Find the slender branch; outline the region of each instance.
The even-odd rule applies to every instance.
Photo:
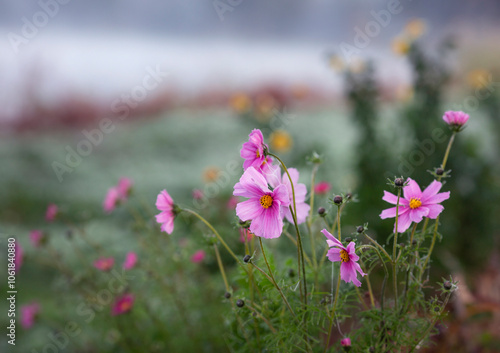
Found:
[[[330,316],[330,322],[328,334],[326,343],[325,344],[324,353],[326,353],[329,347],[330,340],[334,321],[335,310],[339,292],[341,275],[340,274],[340,263],[339,265],[339,269],[337,285],[336,290],[335,297]]]

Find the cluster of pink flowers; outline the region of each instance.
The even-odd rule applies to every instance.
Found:
[[[261,130],[255,129],[249,134],[249,141],[243,144],[240,155],[245,160],[243,166],[244,172],[238,183],[234,187],[233,195],[249,199],[238,203],[236,207],[236,214],[243,221],[251,221],[250,232],[257,236],[268,238],[275,238],[281,235],[283,227],[283,219],[285,218],[290,222],[294,221],[289,207],[293,205],[293,199],[292,186],[286,172],[282,175],[279,165],[272,165],[272,159],[266,157],[265,152],[268,148],[264,141]],[[296,218],[298,224],[303,223],[307,217],[310,207],[305,202],[307,192],[306,185],[298,183],[299,172],[291,167],[288,171],[292,180],[295,193]]]
[[[106,213],[111,213],[116,207],[120,202],[125,202],[130,194],[131,192],[133,183],[130,179],[123,177],[119,179],[119,181],[117,185],[110,188],[107,193],[103,202],[103,208]]]

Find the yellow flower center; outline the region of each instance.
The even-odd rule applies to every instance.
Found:
[[[259,158],[260,158],[260,154],[258,150],[256,152],[256,157]]]
[[[422,205],[422,201],[421,203],[420,199],[415,198],[411,198],[411,201],[410,199],[409,205],[411,209],[415,209],[421,206]]]
[[[262,207],[266,209],[270,207],[273,203],[273,198],[269,195],[263,195],[260,199],[260,203],[262,206]]]
[[[343,248],[340,252],[340,257],[342,262],[348,262],[349,260],[349,255],[346,250],[343,250]]]

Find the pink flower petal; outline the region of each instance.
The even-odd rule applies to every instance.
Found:
[[[341,242],[325,229],[321,230],[321,231],[325,236],[328,240],[332,241],[335,245],[333,246],[337,246],[343,248],[343,246]]]
[[[444,206],[443,206],[439,204],[431,204],[426,206],[429,210],[429,212],[426,217],[432,219],[436,219],[439,214],[444,210]]]
[[[403,187],[403,190],[404,198],[409,201],[412,198],[421,198],[422,193],[420,187],[413,179],[409,178],[408,179],[409,182],[407,186]]]
[[[398,233],[401,233],[407,230],[408,229],[412,222],[409,215],[409,212],[406,212],[400,216],[398,216]],[[396,230],[394,225],[394,229],[393,232],[397,231]]]
[[[449,199],[450,195],[450,191],[446,192],[439,193],[436,195],[432,196],[428,199],[426,201],[426,205],[432,204],[436,204],[448,199]]]
[[[250,227],[250,231],[256,235],[269,239],[276,238],[280,236],[282,232],[283,224],[282,218],[279,212],[280,207],[279,203],[273,203],[273,205],[267,209],[264,210],[261,215],[254,219]]]
[[[442,186],[442,183],[438,181],[434,180],[433,181],[422,193],[421,197],[421,201],[424,205],[428,199],[438,193]]]
[[[290,197],[287,189],[285,185],[281,184],[273,190],[273,199],[280,202],[281,206],[289,206],[290,204]]]
[[[409,217],[412,222],[418,223],[422,221],[423,217],[427,216],[428,212],[429,214],[429,210],[428,208],[424,206],[421,206],[415,209],[410,209],[408,213],[409,213]]]
[[[328,259],[332,262],[336,262],[341,261],[340,254],[340,249],[336,247],[333,247],[328,250],[327,255]]]
[[[243,221],[253,220],[261,215],[265,210],[260,203],[259,199],[253,198],[248,200],[238,203],[236,207],[236,213],[239,218]]]
[[[355,252],[355,244],[354,242],[350,242],[346,248],[347,253],[348,251],[349,258],[350,260],[355,261],[359,261],[359,257]]]

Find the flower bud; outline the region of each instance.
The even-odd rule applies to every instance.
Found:
[[[349,352],[351,348],[351,342],[350,338],[345,338],[341,340],[341,344],[345,352]]]
[[[245,304],[243,300],[239,299],[236,301],[236,306],[240,308],[242,308]]]
[[[443,175],[444,171],[443,168],[437,168],[435,171],[436,175],[440,176]]]
[[[452,287],[452,283],[449,281],[445,281],[443,284],[443,288],[446,290],[450,290]]]
[[[343,200],[342,196],[338,195],[336,195],[333,200],[333,201],[336,205],[340,205],[341,204]]]
[[[227,299],[231,298],[231,293],[227,292],[225,292],[224,297]]]
[[[398,187],[402,187],[404,185],[404,181],[403,178],[396,178],[394,181],[395,186]]]
[[[293,278],[294,276],[295,278],[295,271],[293,269],[289,269],[288,272],[289,277]]]
[[[352,239],[351,237],[347,237],[345,240],[345,242],[349,243],[353,240]]]
[[[251,259],[251,256],[247,254],[247,255],[244,256],[243,261],[244,263],[248,263]]]
[[[362,226],[358,226],[356,231],[358,232],[356,233],[363,233],[364,231],[364,227]]]
[[[323,216],[325,214],[326,210],[324,207],[322,207],[318,208],[318,211],[317,211],[320,216]]]

